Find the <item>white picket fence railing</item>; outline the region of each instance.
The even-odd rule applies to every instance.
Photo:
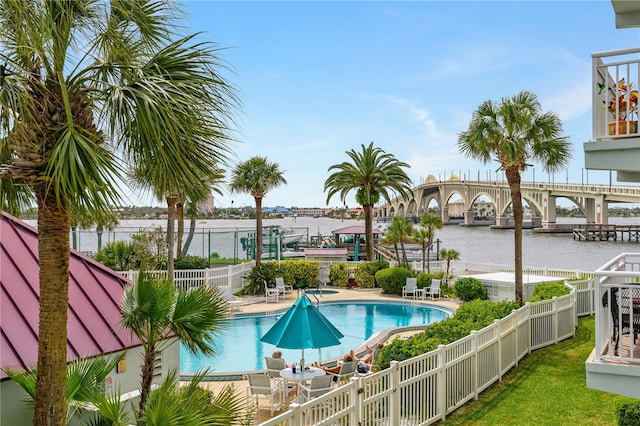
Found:
[[[435,350],[402,362],[392,361],[390,368],[369,375],[352,378],[350,382],[326,394],[301,405],[295,404],[290,405],[290,410],[261,424],[261,426],[342,425],[346,426],[370,424],[390,426],[395,425],[428,425],[445,420],[447,415],[467,402],[478,397],[479,393],[499,380],[525,356],[535,349],[554,344],[564,339],[574,336],[577,323],[578,290],[571,285],[571,294],[549,300],[528,304],[481,330],[472,332],[469,336],[447,345],[441,345]]]

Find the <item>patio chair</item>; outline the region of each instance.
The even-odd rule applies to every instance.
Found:
[[[283,277],[276,277],[275,281],[276,283],[276,289],[278,290],[279,296],[283,298],[287,298],[287,295],[292,293],[293,289],[294,288],[290,285],[285,285]]]
[[[283,369],[287,368],[286,362],[283,358],[265,357],[266,373],[272,380],[272,384],[276,384],[280,386],[284,396],[288,395],[291,392],[296,389],[295,386],[289,385],[288,387],[285,381],[281,376],[280,373]]]
[[[437,279],[432,279],[430,288],[426,291],[424,295],[429,295],[431,298],[433,301],[436,295],[439,299],[440,297],[440,292],[441,280]]]
[[[615,342],[614,347],[614,355],[617,355],[620,342],[620,336],[633,333],[633,343],[636,344],[640,330],[640,301],[636,302],[640,295],[638,290],[635,291],[631,289],[615,287],[611,289],[611,303],[610,310],[613,322],[613,326],[612,341]],[[609,303],[609,299],[608,290],[603,294],[602,303],[604,308],[608,307]]]
[[[272,302],[276,302],[276,304],[279,300],[279,290],[276,288],[272,288],[268,286],[265,281],[265,291],[266,303]]]
[[[219,286],[218,288],[221,295],[224,300],[226,300],[231,310],[237,310],[242,311],[243,302],[241,299],[234,295],[230,286]]]
[[[281,384],[272,384],[269,375],[258,373],[256,374],[248,374],[247,376],[249,383],[247,386],[247,401],[250,401],[250,396],[255,396],[255,399],[257,408],[269,408],[272,416],[275,410],[279,410],[283,405]],[[262,406],[260,405],[262,400]]]
[[[421,294],[421,290],[417,288],[417,278],[406,278],[406,284],[407,285],[403,286],[402,293],[402,297],[405,298],[410,295],[415,299],[417,297]]]
[[[356,372],[357,361],[348,361],[341,364],[339,372],[335,373],[327,372],[327,375],[331,376],[335,382],[337,382],[339,386],[347,382]]]
[[[311,399],[325,394],[333,389],[333,377],[330,375],[325,375],[323,376],[318,376],[313,378],[310,383],[308,387],[303,384],[299,385],[300,391],[300,395],[305,402]]]

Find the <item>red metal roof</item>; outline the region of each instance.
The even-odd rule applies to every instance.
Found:
[[[364,235],[365,233],[365,226],[357,225],[353,225],[343,228],[338,229],[331,232],[334,234],[360,234]],[[375,228],[373,230],[374,235],[375,234],[380,234],[380,230]]]
[[[37,361],[39,298],[39,278],[38,235],[36,229],[2,211],[0,228],[0,359],[2,368],[26,369],[35,365]],[[81,357],[88,357],[120,351],[127,348],[140,345],[140,340],[118,325],[121,318],[119,307],[127,279],[81,253],[71,250],[70,267],[67,355],[67,360],[71,361]],[[0,372],[0,379],[6,379],[6,375]]]

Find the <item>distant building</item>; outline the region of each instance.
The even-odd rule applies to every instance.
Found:
[[[214,209],[214,198],[212,195],[208,195],[210,196],[204,201],[199,202],[197,205],[198,210],[206,214],[213,213]]]
[[[322,208],[304,208],[292,207],[292,212],[296,215],[301,217],[305,216],[308,217],[316,217],[325,216],[326,209]]]
[[[275,215],[289,216],[293,215],[293,213],[291,209],[281,206],[277,206],[275,207],[263,207],[262,211],[263,211],[264,214]]]

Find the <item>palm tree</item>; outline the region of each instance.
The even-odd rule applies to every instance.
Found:
[[[445,280],[446,278],[447,287],[449,287],[450,269],[450,265],[451,261],[455,261],[459,260],[460,253],[454,249],[440,249],[440,256],[445,259],[447,264],[446,271]]]
[[[444,226],[440,216],[433,213],[427,213],[421,217],[420,225],[423,229],[427,231],[428,235],[427,248],[427,272],[430,273],[430,253],[433,243],[434,234],[436,229],[440,229]]]
[[[262,228],[262,200],[268,191],[282,184],[287,183],[280,168],[278,163],[268,161],[266,157],[255,156],[244,162],[239,163],[233,170],[229,186],[232,193],[250,193],[254,198],[256,206],[256,220],[255,261],[256,265],[260,264],[262,252],[262,243],[263,239]]]
[[[346,196],[352,190],[356,190],[355,199],[364,209],[365,230],[368,262],[374,260],[373,239],[373,207],[382,197],[389,202],[391,201],[390,192],[395,194],[397,192],[404,196],[411,190],[411,181],[403,169],[410,166],[406,163],[398,161],[392,154],[387,153],[380,148],[374,147],[372,142],[367,146],[361,144],[361,153],[353,150],[345,152],[352,161],[333,165],[327,171],[336,170],[325,180],[324,189],[327,194],[327,206],[333,195],[339,193],[341,202],[346,202]]]
[[[171,176],[183,174],[185,179],[200,180],[201,158],[217,159],[228,138],[228,125],[237,102],[233,90],[215,70],[225,65],[219,60],[217,46],[179,35],[179,12],[175,3],[161,0],[125,2],[14,0],[0,3],[0,117],[0,152],[11,154],[2,158],[0,177],[31,188],[38,206],[40,303],[39,316],[38,379],[34,415],[34,424],[63,425],[66,413],[64,399],[67,346],[67,313],[69,278],[69,234],[71,209],[91,218],[120,203],[120,189],[114,178],[122,173],[116,155],[126,164],[154,164]]]
[[[429,246],[430,234],[426,229],[422,228],[416,230],[414,234],[416,240],[420,246],[422,254],[422,272],[425,272],[426,255],[427,249]]]
[[[402,255],[402,260],[401,262],[403,266],[408,267],[408,261],[406,253],[405,242],[410,242],[414,233],[413,225],[410,219],[403,217],[394,217],[391,224],[387,229],[386,233],[391,236],[391,237],[396,244],[400,244]]]
[[[142,270],[134,283],[126,288],[123,302],[121,308],[123,326],[140,337],[144,349],[141,379],[141,390],[139,410],[143,411],[151,389],[157,355],[162,351],[165,345],[170,344],[173,336],[177,337],[185,348],[193,353],[201,353],[205,355],[215,354],[214,339],[224,323],[228,310],[227,304],[215,287],[203,286],[188,290],[176,289],[171,279],[156,279]]]
[[[510,98],[503,98],[500,104],[489,101],[483,102],[473,114],[468,130],[459,134],[458,145],[460,152],[469,157],[475,158],[485,163],[495,160],[499,163],[499,169],[504,171],[510,188],[511,200],[514,219],[515,265],[515,299],[522,303],[523,292],[522,283],[522,229],[523,215],[520,185],[522,172],[534,161],[541,163],[545,171],[553,172],[566,167],[571,156],[571,146],[567,138],[562,135],[562,123],[556,114],[551,112],[543,113],[536,95],[526,90]]]

